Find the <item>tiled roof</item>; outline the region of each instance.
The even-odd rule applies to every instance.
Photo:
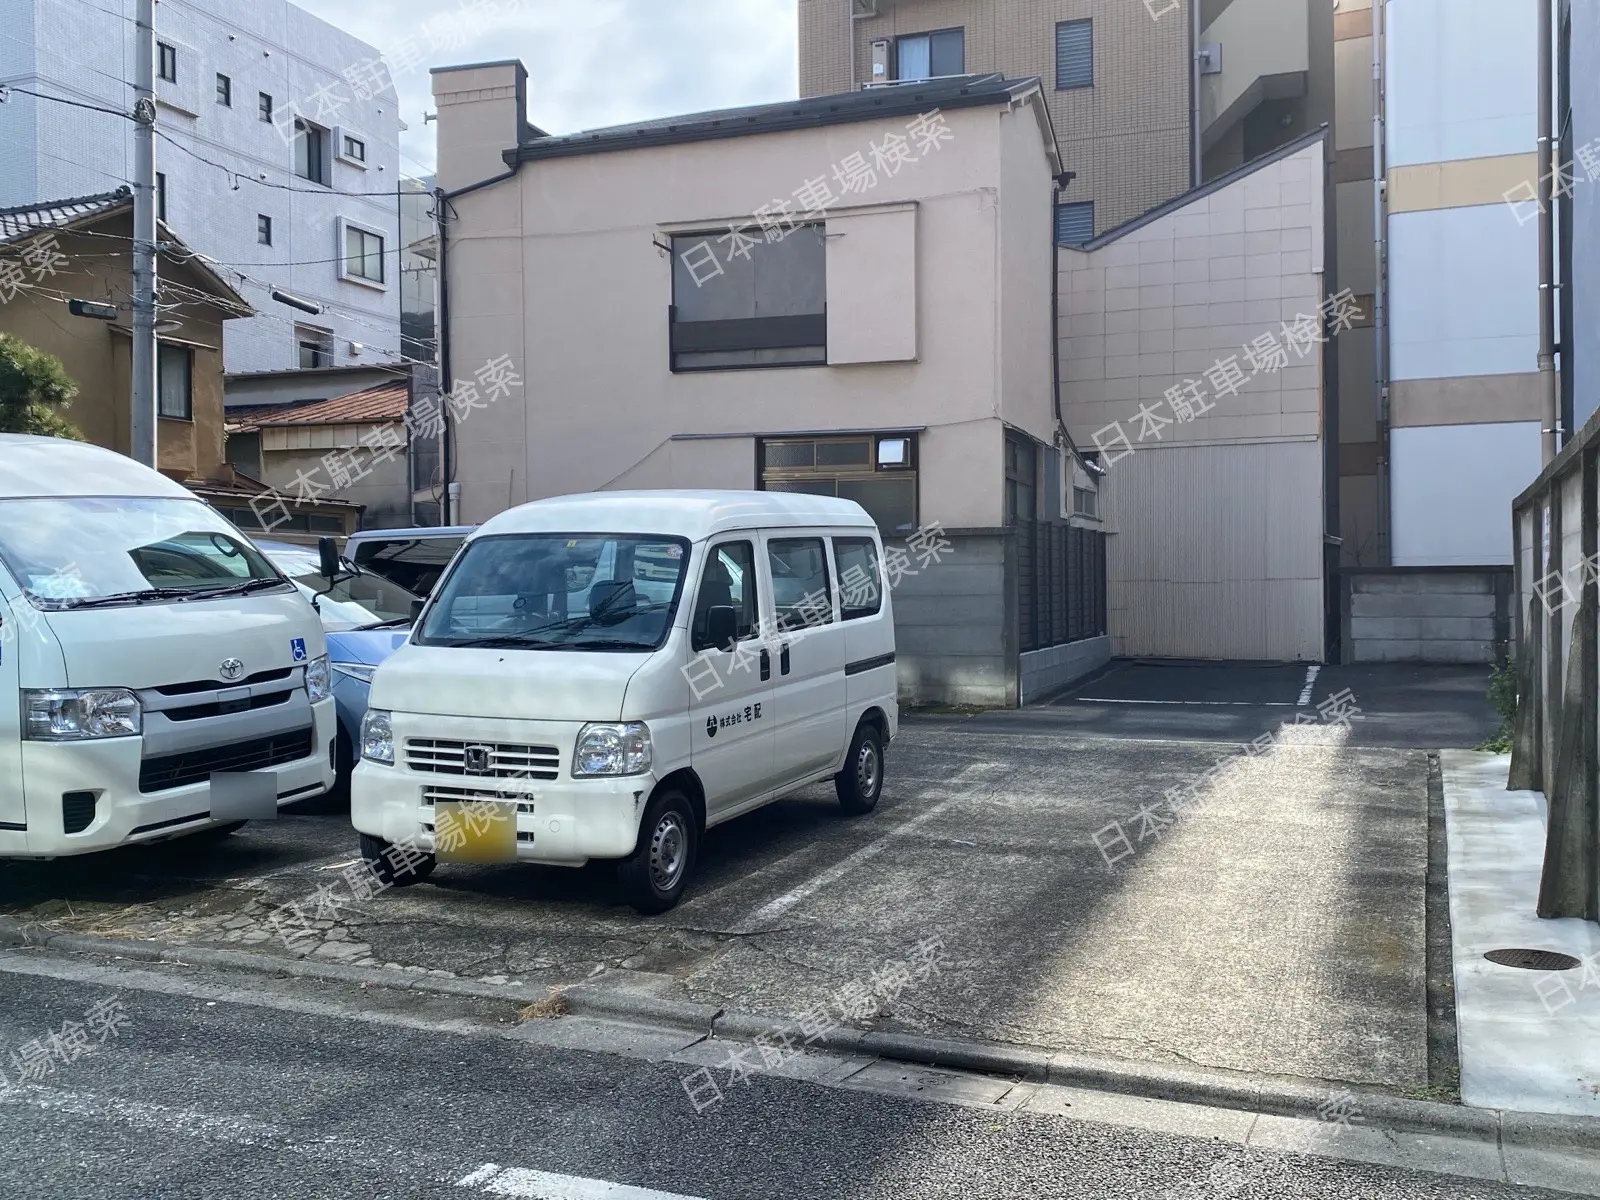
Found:
[[[97,215],[131,203],[131,191],[123,186],[115,191],[10,208],[0,209],[0,242],[11,242],[31,235],[41,230],[72,224],[85,217]]]
[[[406,379],[398,379],[338,397],[287,404],[226,409],[226,422],[230,430],[240,431],[271,426],[292,426],[366,423],[401,420],[407,415],[408,385]]]

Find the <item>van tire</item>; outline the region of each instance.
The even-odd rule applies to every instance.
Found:
[[[874,810],[881,794],[884,775],[884,750],[882,737],[875,725],[866,720],[858,725],[850,746],[843,768],[834,778],[836,792],[841,809],[848,815],[864,815]]]
[[[617,876],[624,899],[637,911],[646,915],[660,914],[674,907],[682,896],[693,868],[698,849],[699,827],[694,808],[687,796],[677,788],[668,788],[657,792],[646,807],[640,826],[636,850],[618,863]]]
[[[437,864],[435,856],[427,855],[409,872],[397,872],[386,854],[392,844],[380,838],[365,834],[360,834],[360,845],[362,856],[367,864],[385,885],[400,888],[411,886],[424,880],[432,873]]]

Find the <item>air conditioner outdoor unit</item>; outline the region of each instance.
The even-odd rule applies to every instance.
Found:
[[[851,11],[854,18],[859,19],[875,17],[879,15],[879,0],[851,0]]]

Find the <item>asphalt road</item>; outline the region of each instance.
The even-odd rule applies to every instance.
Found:
[[[822,1198],[1009,1200],[1019,1196],[1209,1200],[1304,1197],[1373,1200],[1481,1200],[1546,1193],[1452,1177],[1276,1152],[1024,1111],[987,1110],[835,1088],[758,1074],[716,1106],[698,1111],[684,1096],[681,1065],[542,1046],[519,1040],[513,1012],[480,1002],[404,1000],[404,1011],[385,1012],[395,1002],[367,992],[359,1019],[340,1012],[348,997],[300,995],[292,1004],[259,979],[230,998],[183,968],[171,967],[160,992],[129,985],[130,974],[66,981],[0,969],[0,1064],[12,1086],[0,1095],[0,1194],[17,1198],[336,1197],[460,1197],[472,1194],[624,1200]],[[93,1053],[58,1063],[42,1079],[19,1086],[8,1056],[114,996],[125,1020]],[[600,1181],[647,1191],[605,1190]]]

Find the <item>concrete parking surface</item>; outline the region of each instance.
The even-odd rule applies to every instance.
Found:
[[[1462,740],[1495,723],[1482,697],[1487,672],[1415,668],[1320,672],[1304,705],[1306,669],[1123,665],[1053,705],[1021,712],[909,717],[891,751],[885,798],[870,818],[842,818],[828,789],[816,789],[711,831],[689,899],[665,916],[645,919],[620,905],[609,868],[441,867],[428,883],[352,904],[337,885],[355,841],[343,816],[306,814],[252,827],[211,848],[181,842],[83,860],[7,866],[0,912],[79,932],[290,953],[268,923],[279,904],[301,902],[317,928],[292,951],[325,959],[522,983],[535,1000],[545,987],[588,980],[645,994],[705,1001],[778,1019],[855,997],[860,1025],[1428,1093],[1425,878],[1428,870],[1428,753],[1411,745],[1426,728]],[[1327,722],[1317,707],[1346,687],[1365,705],[1347,721]],[[1112,705],[1164,687],[1172,703]],[[1237,743],[1272,734],[1270,750],[1248,755]]]

